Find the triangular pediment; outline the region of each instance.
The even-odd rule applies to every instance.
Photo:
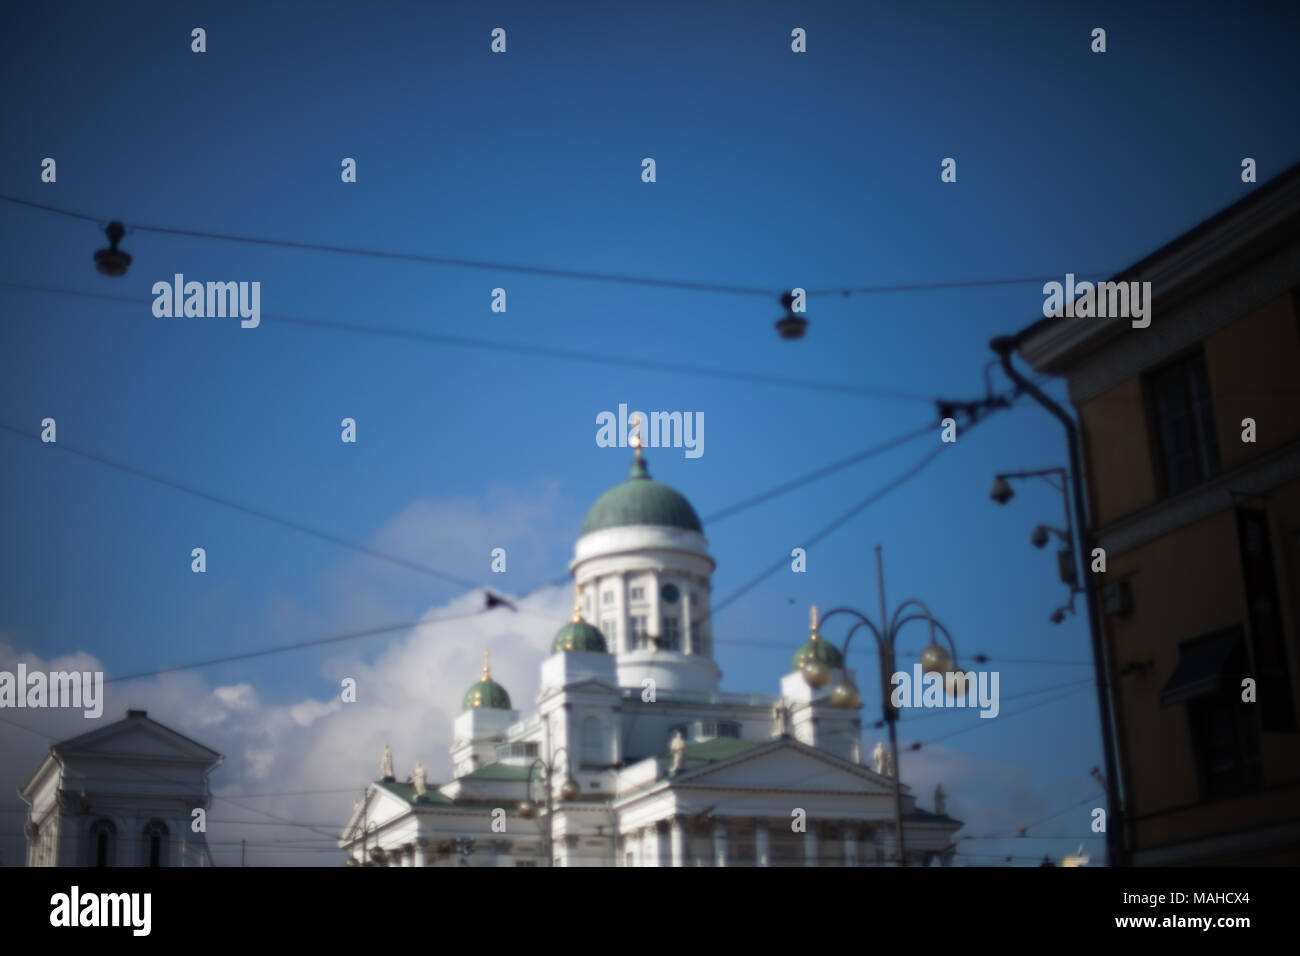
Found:
[[[154,759],[168,761],[191,761],[214,765],[221,760],[221,754],[145,716],[133,716],[53,745],[54,750],[61,755],[117,758]]]
[[[670,778],[672,788],[706,788],[851,792],[875,795],[893,794],[893,780],[866,767],[852,763],[792,740],[782,740],[761,746]],[[905,795],[909,790],[905,784],[901,790]]]
[[[367,788],[363,800],[356,803],[340,837],[340,842],[344,843],[361,837],[363,820],[367,832],[377,829],[412,811],[409,802],[380,785],[372,784]]]

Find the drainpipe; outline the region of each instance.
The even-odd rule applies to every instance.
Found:
[[[1105,646],[1102,638],[1097,593],[1090,579],[1090,569],[1093,540],[1083,495],[1083,472],[1077,429],[1071,416],[1057,403],[1038,388],[1012,365],[1011,355],[1019,345],[1019,336],[1003,336],[992,339],[989,346],[1000,358],[1003,370],[1022,392],[1026,393],[1061,422],[1066,432],[1071,472],[1074,477],[1072,495],[1082,561],[1079,566],[1085,577],[1085,594],[1093,656],[1106,775],[1107,815],[1106,841],[1108,862],[1111,866],[1127,866],[1123,853],[1123,821],[1112,714],[1111,684]]]

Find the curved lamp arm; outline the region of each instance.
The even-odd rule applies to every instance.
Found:
[[[885,645],[884,639],[879,629],[864,615],[852,608],[843,607],[832,610],[821,617],[821,626],[834,615],[845,613],[857,618],[857,622],[850,630],[846,636],[842,653],[847,668],[848,649],[853,635],[859,628],[864,626],[870,630],[877,641],[878,649],[883,649]]]
[[[897,607],[890,623],[891,633],[896,633],[902,622],[900,618],[906,608],[911,607],[920,608],[924,617],[931,623],[931,635],[933,643],[935,624],[933,616],[926,605],[918,599],[908,599]]]
[[[927,611],[925,615],[917,614],[910,615],[896,623],[895,628],[900,628],[905,624],[913,620],[927,620],[931,626],[931,635],[933,643],[935,629],[941,632],[948,643],[951,653],[953,669],[957,669],[957,653],[953,639],[947,629],[942,623],[930,616]]]
[[[539,756],[533,760],[529,766],[526,782],[525,793],[525,800],[531,803],[533,799],[532,795],[535,772],[539,767],[546,771],[546,764]]]
[[[572,776],[571,764],[569,759],[569,755],[566,747],[561,746],[551,753],[550,769],[552,773],[556,773],[556,769],[559,764],[559,756],[562,752],[565,758],[564,765],[565,778],[566,780]]]

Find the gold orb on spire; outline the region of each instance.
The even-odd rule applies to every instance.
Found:
[[[634,448],[635,456],[638,461],[642,458],[642,454],[643,440],[640,434],[640,428],[642,421],[640,414],[634,414],[629,421],[629,433],[628,444]]]
[[[483,653],[483,665],[481,675],[481,681],[488,681],[490,678],[489,652],[486,648]]]
[[[811,640],[819,640],[818,611],[817,606],[814,604],[810,606],[810,616]]]
[[[582,621],[580,601],[581,589],[579,584],[575,583],[574,588],[574,601],[572,622],[577,623]]]

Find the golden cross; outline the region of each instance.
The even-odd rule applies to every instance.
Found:
[[[642,458],[642,453],[643,441],[640,435],[641,416],[635,413],[629,421],[630,434],[628,442],[635,450],[635,455],[638,460]]]

